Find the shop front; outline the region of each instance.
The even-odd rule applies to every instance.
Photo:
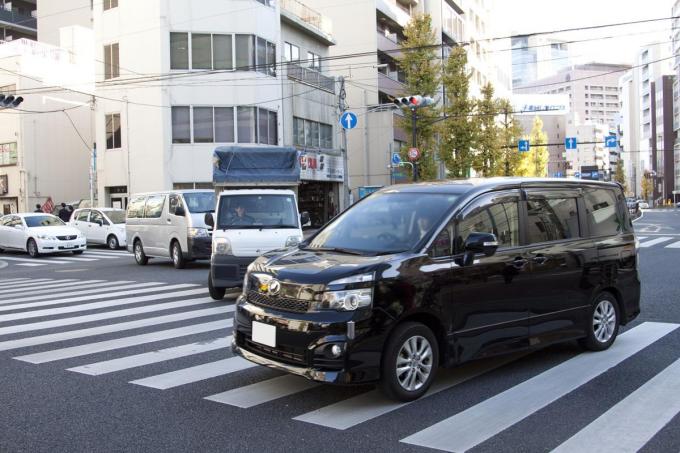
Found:
[[[310,216],[312,227],[319,227],[323,225],[340,212],[342,208],[342,189],[345,169],[341,151],[331,150],[318,151],[302,150],[300,154],[300,184],[298,188],[298,202],[300,212],[308,212]]]

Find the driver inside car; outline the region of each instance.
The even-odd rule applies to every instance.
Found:
[[[252,225],[254,222],[254,218],[246,214],[246,208],[241,204],[237,204],[235,208],[235,215],[231,218],[230,225]]]

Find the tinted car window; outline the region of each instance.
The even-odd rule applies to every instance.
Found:
[[[462,251],[463,245],[469,234],[473,232],[484,233],[493,233],[497,238],[499,244],[499,248],[506,247],[513,247],[519,245],[519,225],[518,202],[508,202],[481,204],[466,215],[459,223],[459,245],[458,249]]]
[[[34,227],[57,226],[62,226],[66,224],[63,221],[57,217],[49,215],[43,216],[33,216],[25,217],[25,221],[28,227]]]
[[[90,219],[91,224],[92,223],[96,223],[101,222],[102,224],[106,224],[103,217],[100,212],[96,211],[92,211]]]
[[[578,215],[577,203],[575,198],[551,198],[547,199],[531,199],[527,201],[528,216],[527,231],[527,236],[529,243],[537,243],[560,240],[575,238],[579,236]]]
[[[453,244],[452,240],[453,236],[453,223],[449,223],[437,236],[432,245],[428,254],[432,257],[445,257],[453,255]]]
[[[613,190],[605,189],[587,189],[584,196],[586,208],[586,215],[591,236],[597,236],[614,235],[621,231],[623,226],[624,220],[617,209],[616,202],[616,198]]]
[[[158,196],[151,196],[146,200],[145,217],[148,218],[158,218],[161,216],[165,199],[165,195],[160,195]]]
[[[132,199],[129,203],[128,208],[127,218],[140,218],[144,217],[144,209],[145,205],[146,197],[140,197]]]

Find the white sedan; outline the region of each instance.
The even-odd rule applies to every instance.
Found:
[[[0,217],[0,249],[27,251],[31,257],[37,257],[42,254],[66,252],[71,252],[75,254],[82,254],[86,249],[86,239],[80,231],[66,224],[56,216],[50,214],[36,213],[27,213],[25,214],[11,214]]]
[[[77,229],[85,235],[88,243],[99,244],[106,244],[110,249],[114,250],[120,247],[126,247],[126,234],[125,225],[126,213],[123,209],[107,208],[86,208],[75,210],[72,215],[69,224]]]

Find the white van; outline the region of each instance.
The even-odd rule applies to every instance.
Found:
[[[215,193],[211,190],[177,190],[173,191],[139,194],[132,197],[128,205],[126,224],[127,250],[134,253],[136,262],[140,265],[146,265],[150,257],[171,258],[176,269],[182,269],[188,260],[210,259],[212,228],[205,224],[205,214],[215,211]]]
[[[209,291],[212,298],[219,300],[223,298],[227,288],[241,286],[248,265],[259,256],[272,250],[295,246],[302,241],[303,235],[301,225],[309,221],[308,214],[299,215],[295,193],[291,190],[271,189],[246,189],[242,190],[225,190],[219,194],[215,216],[206,215],[206,223],[214,225],[212,251],[209,281]]]

